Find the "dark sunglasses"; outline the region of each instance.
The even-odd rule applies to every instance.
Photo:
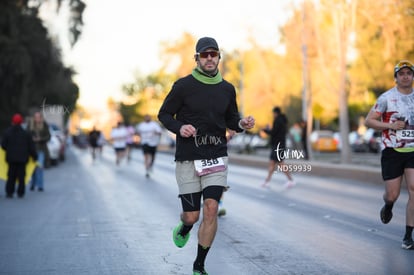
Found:
[[[197,53],[198,56],[202,58],[208,58],[208,56],[211,56],[213,58],[218,56],[219,54],[219,52],[217,51],[209,51],[207,52],[203,52]]]

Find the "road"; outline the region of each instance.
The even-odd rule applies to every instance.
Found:
[[[140,150],[134,150],[132,161],[116,167],[112,148],[105,148],[102,158],[93,163],[87,151],[73,148],[69,151],[66,162],[47,170],[45,174],[45,192],[29,191],[24,199],[6,199],[3,192],[0,198],[0,274],[15,275],[94,274],[191,274],[192,263],[195,257],[197,241],[194,228],[187,246],[180,249],[175,247],[171,239],[171,233],[179,218],[180,207],[175,180],[173,155],[158,153],[154,173],[150,179],[145,178]],[[206,268],[209,274],[248,274],[412,274],[414,251],[406,251],[400,248],[405,226],[405,205],[408,193],[404,190],[394,208],[394,217],[390,224],[384,226],[379,219],[379,210],[382,205],[383,186],[344,179],[311,176],[303,172],[294,174],[297,186],[288,190],[283,189],[284,175],[276,172],[269,189],[259,187],[267,172],[262,168],[231,164],[229,170],[229,191],[225,193],[224,204],[228,214],[219,219],[219,229],[213,246],[206,261]]]

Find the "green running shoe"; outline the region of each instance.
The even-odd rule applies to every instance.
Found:
[[[221,208],[218,212],[218,216],[220,217],[226,215],[226,210],[223,208]]]
[[[184,237],[178,233],[180,232],[183,225],[183,223],[181,220],[180,223],[174,228],[173,233],[173,240],[176,246],[180,248],[184,247],[188,240],[190,236],[190,233],[187,233]]]
[[[201,271],[199,270],[193,270],[193,275],[208,275],[208,274],[204,269],[204,267]]]
[[[209,274],[205,271],[204,266],[204,265],[199,264],[201,263],[194,262],[193,267],[193,275],[207,275]]]

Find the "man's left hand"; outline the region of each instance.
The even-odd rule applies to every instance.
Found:
[[[250,129],[254,127],[255,123],[255,119],[251,116],[247,116],[247,117],[241,119],[240,124],[243,128],[244,129]]]

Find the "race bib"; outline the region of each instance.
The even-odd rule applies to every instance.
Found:
[[[224,163],[223,158],[217,158],[213,159],[194,160],[195,169],[198,176],[201,176],[221,171],[225,171],[226,167]]]
[[[396,136],[397,134],[397,140],[410,140],[414,139],[414,130],[412,129],[405,129],[401,130],[397,130]]]

